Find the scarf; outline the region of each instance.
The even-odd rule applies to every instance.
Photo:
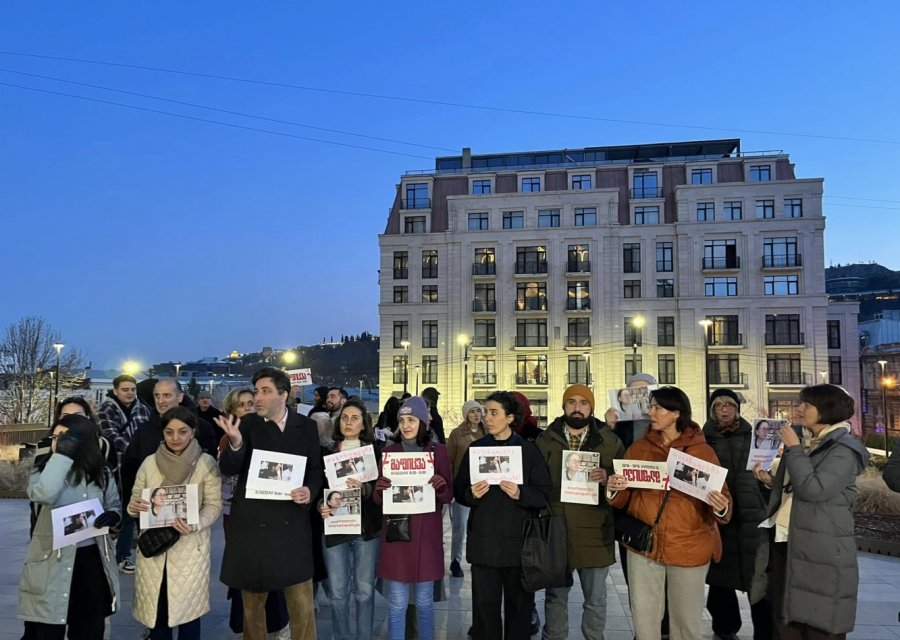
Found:
[[[425,448],[417,444],[415,439],[411,440],[406,439],[401,437],[401,444],[404,452],[423,452]]]
[[[198,459],[203,452],[195,437],[180,455],[174,453],[162,442],[156,452],[155,457],[156,464],[163,476],[163,486],[181,485],[185,483],[191,475]]]

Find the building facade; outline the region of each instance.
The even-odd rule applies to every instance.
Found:
[[[593,385],[600,414],[608,403],[607,391],[622,386],[630,373],[643,371],[684,389],[693,400],[697,421],[705,419],[705,388],[729,387],[742,394],[747,404],[744,414],[787,415],[800,387],[827,379],[859,389],[855,303],[829,308],[824,276],[822,178],[797,179],[788,156],[780,152],[741,153],[739,139],[488,155],[464,154],[436,159],[436,170],[403,175],[380,243],[380,385],[382,396],[434,385],[441,391],[441,411],[458,415],[464,398],[481,399],[497,388],[524,392],[542,424],[559,414],[564,388],[575,381]],[[828,341],[833,330],[843,339]]]

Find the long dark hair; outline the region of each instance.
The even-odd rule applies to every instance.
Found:
[[[67,480],[74,484],[84,482],[97,484],[101,489],[106,490],[107,479],[104,469],[106,462],[101,452],[99,445],[96,425],[89,419],[77,414],[70,414],[59,419],[50,430],[51,436],[53,431],[58,426],[66,427],[69,432],[79,435],[83,442],[75,458],[72,466],[67,476]],[[35,473],[42,473],[52,455],[48,455],[35,462]]]
[[[381,414],[378,419],[378,426],[382,428],[388,428],[395,433],[399,425],[397,415],[402,403],[396,396],[391,396],[385,403]]]
[[[341,418],[344,412],[348,408],[356,408],[361,412],[363,427],[359,435],[360,442],[364,444],[374,444],[374,435],[371,418],[370,414],[362,401],[353,398],[346,401],[340,410],[334,421],[333,436],[334,442],[340,442],[346,439],[340,429]]]

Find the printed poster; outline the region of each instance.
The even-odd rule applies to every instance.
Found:
[[[780,450],[781,445],[780,432],[783,427],[788,426],[788,420],[762,418],[754,420],[753,427],[753,436],[751,440],[751,447],[747,463],[746,470],[753,470],[758,463],[761,469],[769,471]]]
[[[305,475],[306,457],[302,456],[257,449],[253,449],[246,487],[245,498],[253,499],[290,500],[291,491],[302,486]]]
[[[561,502],[581,504],[599,505],[600,487],[599,482],[590,481],[591,472],[600,467],[600,454],[595,452],[581,451],[562,451],[562,460],[560,498]]]
[[[190,525],[199,525],[199,492],[197,484],[183,484],[181,485],[165,486],[143,489],[141,497],[150,503],[150,509],[146,512],[140,512],[140,529],[159,528],[174,525],[176,517],[184,520]]]
[[[95,498],[56,508],[51,510],[51,519],[53,535],[53,551],[88,539],[107,534],[109,527],[97,528],[93,526],[94,520],[104,511],[99,500]]]
[[[347,480],[352,477],[362,482],[374,480],[378,478],[378,470],[373,444],[324,456],[323,461],[329,486],[336,489],[342,489],[347,487]]]
[[[325,504],[329,509],[330,513],[324,519],[324,535],[343,534],[361,534],[361,513],[362,505],[360,489],[325,489]]]
[[[384,514],[413,514],[434,512],[436,505],[436,498],[434,489],[428,482],[434,475],[434,452],[409,453],[403,452],[385,452],[382,457],[382,475],[391,480],[392,486],[383,492],[382,510]]]
[[[649,400],[650,392],[657,389],[658,385],[628,387],[609,390],[610,406],[617,411],[618,420],[622,421],[629,420],[649,419]]]
[[[472,447],[468,448],[469,456],[471,484],[484,480],[493,485],[499,485],[501,481],[506,480],[519,485],[523,484],[522,451],[520,446],[502,446],[498,447]]]
[[[629,488],[661,490],[667,490],[669,475],[667,462],[657,462],[633,460],[618,459],[613,461],[615,473],[626,478]]]
[[[669,450],[667,462],[670,488],[677,490],[709,503],[708,495],[709,491],[721,491],[727,475],[727,469],[680,451],[673,448]]]

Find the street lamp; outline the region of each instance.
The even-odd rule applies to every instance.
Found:
[[[416,383],[415,387],[416,391],[416,395],[419,395],[419,384],[420,364],[419,366],[418,364],[414,366],[416,377]]]
[[[58,401],[60,381],[60,354],[65,345],[62,343],[55,343],[52,345],[56,352],[55,379],[55,389],[51,397],[50,408],[50,418],[49,422],[52,422],[52,411],[55,401]]]
[[[411,344],[408,340],[404,340],[400,343],[404,351],[404,367],[403,390],[404,396],[408,391],[408,375],[409,361],[408,350]]]
[[[584,352],[583,355],[586,365],[586,383],[588,387],[592,386],[590,363],[590,359],[591,355],[590,352]]]
[[[174,365],[176,369],[176,381],[179,380],[180,372],[180,368],[182,367],[182,363],[179,362]]]
[[[123,366],[123,372],[129,375],[134,376],[141,372],[141,366],[138,362],[129,360],[125,362]]]
[[[294,364],[297,360],[297,354],[292,350],[287,350],[282,355],[282,359],[285,365],[290,365]]]
[[[710,319],[705,319],[698,322],[703,328],[704,365],[704,374],[705,402],[706,411],[708,415],[710,401],[710,387],[709,364],[709,332],[710,328],[713,323]]]
[[[471,344],[470,338],[465,334],[459,334],[457,338],[458,344],[463,347],[464,353],[464,366],[463,389],[463,402],[467,402],[468,376],[467,370],[468,364],[468,351]]]
[[[882,411],[882,417],[884,432],[885,453],[887,456],[888,440],[887,432],[888,434],[887,408],[885,388],[885,384],[887,379],[885,376],[885,367],[888,361],[884,360],[879,360],[878,363],[881,368],[881,389]]]
[[[637,316],[632,319],[631,324],[634,330],[633,337],[634,337],[633,348],[633,364],[636,374],[638,370],[637,365],[637,352],[638,348],[642,342],[642,335],[639,339],[639,333],[645,324],[645,318],[642,316]]]
[[[359,396],[361,400],[362,398],[362,392],[364,379],[360,379],[358,380],[359,386]]]

